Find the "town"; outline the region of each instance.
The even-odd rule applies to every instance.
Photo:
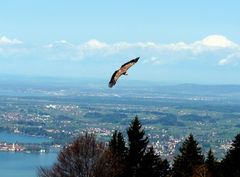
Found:
[[[203,151],[207,152],[210,147],[215,151],[217,157],[221,158],[230,147],[231,141],[239,129],[239,116],[240,114],[238,98],[231,95],[220,96],[215,93],[193,93],[189,94],[180,93],[176,93],[175,88],[167,89],[163,87],[157,93],[158,87],[142,97],[142,93],[147,89],[143,88],[128,91],[124,90],[119,90],[117,95],[114,91],[110,92],[97,88],[89,90],[86,89],[82,91],[63,89],[58,90],[38,89],[26,89],[25,93],[31,92],[31,96],[0,96],[0,131],[39,137],[47,137],[51,141],[38,143],[34,148],[29,145],[27,149],[25,144],[20,145],[14,142],[14,145],[0,140],[1,144],[1,150],[14,151],[30,151],[28,149],[34,149],[31,151],[48,151],[53,147],[62,147],[81,134],[88,132],[95,134],[99,140],[108,142],[114,130],[125,131],[133,117],[138,115],[151,142],[160,155],[168,157],[173,157],[181,143],[192,131],[202,145]],[[59,92],[63,93],[59,96]]]

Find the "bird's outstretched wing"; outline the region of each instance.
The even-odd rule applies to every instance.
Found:
[[[122,69],[126,70],[126,71],[138,61],[140,57],[133,59],[130,61],[122,65],[121,68]]]
[[[126,73],[128,69],[132,66],[138,61],[140,57],[136,58],[122,65],[120,69],[116,70],[113,74],[110,80],[109,85],[110,88],[114,86],[116,83],[118,79],[122,74]]]
[[[119,72],[119,70],[118,70],[114,72],[110,80],[109,85],[110,88],[114,86],[116,83],[116,82],[118,79],[122,74],[123,73]]]

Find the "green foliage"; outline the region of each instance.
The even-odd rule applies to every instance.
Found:
[[[114,131],[114,133],[112,139],[110,141],[109,146],[110,150],[113,154],[118,156],[121,157],[125,157],[127,150],[127,148],[126,148],[124,139],[122,133],[117,131]]]
[[[149,142],[148,137],[145,136],[145,133],[139,120],[137,116],[132,120],[132,121],[127,131],[128,138],[129,150],[128,154],[127,159],[128,164],[127,165],[129,169],[129,174],[136,175],[137,171],[139,170],[141,161],[145,152],[148,142]]]
[[[239,177],[240,175],[240,134],[238,134],[233,141],[232,146],[225,157],[222,162],[222,168],[224,176],[225,177]]]
[[[207,159],[205,161],[206,165],[210,168],[214,167],[214,166],[216,162],[216,160],[213,153],[211,147],[209,151],[208,150]]]
[[[210,177],[220,176],[218,174],[218,167],[219,163],[217,161],[211,148],[210,149],[208,152],[207,157],[205,161],[205,164],[208,170],[208,173]]]
[[[138,174],[139,177],[144,177],[148,176],[155,177],[166,177],[170,172],[170,168],[169,164],[167,160],[162,160],[159,155],[156,155],[154,151],[153,147],[150,147],[146,153],[143,157],[140,168]]]
[[[200,165],[204,163],[204,158],[202,154],[201,153],[201,149],[198,145],[197,141],[194,138],[192,134],[189,135],[189,136],[183,143],[179,150],[180,151],[180,155],[176,156],[174,160],[173,167],[173,177],[190,177],[193,175],[193,171],[194,167]]]
[[[126,172],[126,163],[127,147],[125,146],[125,142],[122,133],[115,130],[113,134],[112,138],[109,143],[109,149],[114,158],[116,163],[113,167],[117,173],[116,172],[116,177],[124,177]]]
[[[115,131],[109,143],[109,148],[106,148],[103,143],[97,142],[94,135],[85,134],[85,136],[81,136],[67,146],[59,153],[57,161],[52,168],[41,168],[38,173],[39,177],[63,177],[61,176],[70,177],[84,176],[91,177],[161,177],[199,177],[203,176],[208,177],[240,177],[240,134],[237,135],[233,141],[232,147],[220,164],[214,156],[212,149],[209,150],[205,161],[198,143],[191,133],[185,140],[179,148],[179,155],[175,156],[173,163],[173,168],[171,169],[167,160],[162,160],[160,156],[156,154],[154,148],[148,146],[149,141],[142,126],[142,125],[137,116],[132,121],[127,129],[128,141],[128,146],[127,147],[121,132]]]
[[[121,133],[116,131],[114,132],[109,144],[109,148],[110,150],[118,160],[119,166],[123,172],[117,176],[126,177],[143,177],[147,176],[156,177],[165,177],[170,174],[170,169],[169,164],[167,160],[162,160],[159,155],[155,154],[153,147],[147,148],[148,142],[149,144],[148,138],[145,134],[143,127],[137,116],[132,120],[132,121],[127,130],[128,140],[128,148],[125,147],[125,143],[123,137]]]

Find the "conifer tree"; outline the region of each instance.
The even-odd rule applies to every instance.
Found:
[[[114,171],[116,171],[117,172],[116,177],[124,177],[126,172],[126,162],[127,148],[126,148],[124,139],[122,133],[115,130],[113,134],[112,138],[109,143],[109,149],[113,156],[113,159],[114,157],[116,163],[114,167],[113,165]]]
[[[125,156],[127,152],[127,148],[126,147],[124,138],[121,132],[118,132],[117,137],[117,153],[120,155],[125,157]]]
[[[239,177],[240,175],[240,134],[238,134],[233,141],[232,146],[225,157],[222,162],[223,172],[224,176],[229,177]]]
[[[208,152],[207,157],[205,162],[208,167],[212,168],[215,164],[215,162],[216,160],[212,151],[210,147],[210,150]]]
[[[173,167],[173,177],[191,177],[193,174],[193,170],[195,167],[200,165],[204,163],[204,159],[202,154],[201,153],[201,149],[198,145],[197,141],[194,138],[192,134],[190,134],[188,138],[184,141],[182,145],[179,149],[180,153],[180,155],[176,156],[174,160]]]
[[[113,134],[112,138],[109,143],[109,147],[110,151],[114,154],[116,154],[117,150],[117,131],[115,130]]]
[[[210,150],[208,152],[207,157],[205,161],[206,166],[208,170],[208,175],[212,177],[218,176],[217,173],[217,166],[218,164],[215,157],[214,158],[214,154],[213,152],[210,147]]]
[[[170,169],[169,164],[167,160],[162,160],[159,155],[156,155],[152,146],[148,150],[148,151],[143,157],[139,171],[137,176],[142,177],[150,176],[153,177],[165,177],[170,174],[169,173]]]
[[[128,136],[128,140],[129,148],[127,160],[128,166],[128,176],[136,176],[137,174],[138,169],[139,171],[141,161],[142,161],[143,156],[147,147],[148,143],[149,142],[148,137],[145,136],[145,133],[139,120],[137,116],[136,116],[131,123],[127,131]]]
[[[161,166],[159,168],[161,169],[160,176],[161,177],[169,177],[171,172],[171,168],[169,163],[167,159],[164,159],[159,165]]]
[[[109,148],[113,155],[115,155],[117,157],[122,159],[125,158],[127,152],[127,148],[126,148],[124,139],[122,133],[117,131],[116,129],[113,134],[112,138],[109,143]]]

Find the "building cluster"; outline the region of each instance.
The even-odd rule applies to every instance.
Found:
[[[101,136],[108,136],[108,137],[112,135],[112,131],[104,128],[100,128],[94,127],[96,128],[89,128],[86,130],[88,133],[95,134]]]
[[[25,149],[25,147],[21,145],[14,143],[0,143],[0,151],[14,151],[12,152],[20,151],[24,151]]]

